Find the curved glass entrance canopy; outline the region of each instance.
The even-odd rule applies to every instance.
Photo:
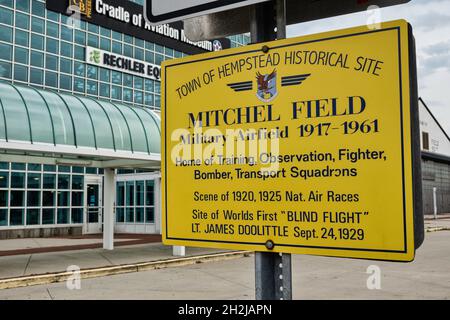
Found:
[[[89,97],[69,95],[52,91],[0,82],[0,161],[52,163],[99,167],[104,168],[160,168],[160,120],[157,114],[144,108],[134,107],[102,100],[95,100]]]

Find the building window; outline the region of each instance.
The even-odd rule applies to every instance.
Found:
[[[100,86],[100,96],[109,98],[110,94],[110,86],[107,84],[101,83]]]
[[[61,38],[64,40],[72,42],[73,40],[73,29],[69,28],[68,27],[63,25],[61,28]]]
[[[99,41],[98,36],[95,36],[91,34],[88,34],[88,46],[89,46],[97,48],[99,47]]]
[[[68,224],[69,222],[69,209],[65,208],[58,208],[57,213],[57,224]]]
[[[60,61],[60,71],[66,73],[71,74],[72,72],[72,64],[71,60],[63,58],[61,58]]]
[[[47,36],[52,36],[50,37],[58,38],[59,34],[59,25],[56,23],[55,23],[48,21],[47,24]]]
[[[125,74],[123,78],[123,86],[126,86],[132,88],[133,86],[133,76],[128,74]]]
[[[32,14],[35,15],[42,17],[46,16],[45,15],[45,4],[42,2],[35,0],[33,0],[32,5]]]
[[[35,84],[39,84],[42,85],[43,83],[43,71],[39,69],[31,68],[30,73],[30,82]]]
[[[27,220],[26,218],[27,225],[39,225],[40,223],[39,218],[40,220],[40,209],[27,209]]]
[[[72,189],[77,190],[83,190],[84,186],[84,176],[80,175],[72,175]]]
[[[39,18],[33,17],[32,20],[32,31],[37,32],[35,33],[43,34],[44,32],[45,21],[44,20]]]
[[[51,72],[47,71],[46,73],[45,71],[45,82],[46,86],[55,87],[56,89],[58,82],[58,76],[55,72]]]
[[[29,21],[30,17],[29,15],[18,12],[16,12],[15,17],[16,21],[15,22],[17,27],[27,30],[29,29]]]
[[[28,59],[29,51],[30,50],[19,47],[15,47],[15,62],[21,63],[24,64],[28,64]]]
[[[0,8],[0,23],[3,23],[8,25],[12,25],[13,23],[13,11],[5,8]]]
[[[0,188],[8,188],[9,186],[9,173],[7,172],[2,171],[1,173],[0,171]]]
[[[44,165],[44,171],[52,172],[56,172],[56,166],[54,165]]]
[[[58,201],[57,206],[60,207],[68,207],[69,205],[69,192],[67,191],[58,191]]]
[[[74,77],[74,90],[79,92],[84,93],[85,81],[81,78]]]
[[[32,66],[43,68],[44,66],[44,54],[40,52],[32,50],[31,53],[31,60],[30,62]]]
[[[42,224],[44,225],[55,224],[55,209],[53,208],[49,209],[45,209],[45,207],[42,211]]]
[[[154,81],[149,79],[145,79],[144,83],[145,85],[145,90],[152,92],[155,90],[155,86]]]
[[[122,44],[118,42],[114,41],[112,41],[112,52],[118,54],[122,54]]]
[[[13,163],[0,162],[0,226],[4,227],[11,226],[29,226],[63,224],[83,224],[84,204],[84,167],[61,166],[33,164]]]
[[[122,92],[121,87],[117,86],[112,86],[111,95],[112,98],[117,100],[121,100],[122,96]]]
[[[27,82],[28,80],[28,67],[20,65],[15,65],[14,70],[14,78],[15,80]]]
[[[124,217],[125,219],[124,212],[124,208],[116,208],[116,222],[119,223],[124,223]]]
[[[154,213],[154,207],[147,207],[146,210],[146,223],[153,223],[155,222]]]
[[[11,165],[11,169],[14,170],[20,170],[24,171],[26,167],[27,166],[23,163],[12,163]]]
[[[111,51],[111,41],[108,39],[101,37],[100,44],[100,48],[103,50],[107,51]]]
[[[16,1],[16,10],[20,10],[25,12],[29,12],[30,10],[30,1],[28,0],[26,1]]]
[[[131,89],[125,88],[123,90],[123,99],[127,102],[133,102],[133,93]]]
[[[59,54],[59,41],[49,38],[47,38],[46,48],[47,52],[53,53],[55,54]]]
[[[89,80],[88,79],[86,89],[87,87],[87,93],[91,95],[97,95],[98,93],[98,85],[96,81],[91,81]]]
[[[71,223],[75,224],[79,224],[83,223],[83,208],[73,208],[71,217],[72,219]]]
[[[24,225],[24,210],[22,209],[10,209],[10,225],[13,226],[17,226]]]
[[[41,192],[39,191],[28,191],[27,196],[27,206],[30,207],[40,207],[41,204],[40,199]]]
[[[59,58],[58,57],[51,54],[46,54],[45,57],[45,67],[50,70],[57,71],[58,71],[58,62]]]
[[[41,171],[42,167],[42,165],[38,164],[34,164],[30,163],[29,165],[28,163],[28,170],[31,171],[39,171],[37,172]]]
[[[25,191],[15,190],[11,190],[11,198],[9,203],[10,207],[23,207],[25,204]]]
[[[61,75],[60,78],[60,87],[61,89],[70,90],[72,89],[72,77],[67,75]]]
[[[429,134],[426,132],[422,132],[422,146],[423,150],[429,150]]]
[[[8,207],[8,190],[0,190],[0,207]]]
[[[154,223],[154,180],[138,180],[136,181],[118,181],[116,185],[116,223]]]
[[[75,30],[75,41],[76,43],[84,46],[86,43],[86,33],[80,30]]]
[[[74,65],[74,74],[78,76],[83,77],[85,76],[85,65],[83,63],[75,62]]]
[[[11,175],[11,188],[24,188],[25,186],[25,173],[19,172],[12,172]]]
[[[31,189],[40,189],[41,187],[41,174],[39,173],[29,173],[28,176],[28,188]]]
[[[83,47],[77,46],[75,44],[74,54],[74,58],[78,60],[84,60],[85,58],[85,49]]]
[[[43,204],[42,202],[43,207],[51,207],[55,206],[55,191],[43,191]]]
[[[43,188],[46,189],[55,189],[56,183],[56,175],[54,174],[44,174],[43,177]]]
[[[0,40],[10,43],[12,42],[12,28],[6,26],[0,25]]]
[[[71,172],[71,168],[68,166],[60,166],[62,165],[58,166],[58,172],[62,172],[69,173]]]
[[[8,210],[6,209],[0,209],[0,226],[7,226],[8,224]]]
[[[82,192],[72,192],[72,206],[77,207],[82,207],[83,205],[83,197],[84,193]]]
[[[58,188],[61,189],[69,189],[70,176],[68,175],[59,175],[58,178]]]
[[[36,34],[32,34],[31,39],[31,47],[35,49],[42,50],[44,49],[44,37],[41,36]]]
[[[69,43],[65,42],[61,42],[61,55],[67,57],[72,58],[73,54],[73,45]]]
[[[148,180],[147,182],[146,180],[146,205],[149,206],[154,206],[154,183],[152,180]]]
[[[9,61],[12,60],[12,46],[8,44],[0,43],[0,59],[9,60]]]

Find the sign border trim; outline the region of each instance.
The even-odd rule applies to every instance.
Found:
[[[396,30],[398,38],[399,71],[400,107],[400,134],[402,150],[401,149],[402,163],[402,192],[403,216],[404,250],[390,250],[358,248],[327,247],[321,246],[295,245],[293,244],[274,244],[278,247],[291,247],[298,248],[335,250],[350,251],[359,251],[389,253],[407,253],[408,245],[406,215],[405,172],[405,161],[404,154],[405,148],[403,139],[405,135],[403,119],[404,115],[403,103],[402,68],[401,27],[397,26],[383,29],[361,32],[305,41],[271,47],[271,49],[283,48],[298,45],[331,40],[381,32]],[[175,240],[199,242],[222,243],[265,246],[265,242],[247,242],[201,239],[178,238],[169,236],[168,228],[167,205],[167,174],[164,174],[165,196],[164,202],[165,206],[165,219],[166,239],[171,240]],[[225,55],[218,57],[209,57],[192,61],[176,63],[164,67],[164,89],[167,93],[167,69],[171,67],[196,62],[204,61],[233,56],[245,53],[250,53],[259,52],[261,49],[257,49]],[[165,146],[165,172],[167,173],[167,95],[164,93],[164,134],[166,138],[164,142]],[[412,196],[414,200],[414,181],[412,181]],[[411,158],[413,158],[413,147],[411,144]],[[410,117],[412,120],[413,116],[410,110]],[[408,70],[411,68],[408,64]],[[414,219],[414,211],[413,213],[413,221]]]

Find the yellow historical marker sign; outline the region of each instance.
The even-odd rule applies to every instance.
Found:
[[[415,183],[414,171],[415,113],[415,86],[410,73],[414,62],[410,55],[413,51],[409,25],[404,21],[383,23],[379,29],[363,27],[277,41],[163,62],[162,105],[163,242],[167,244],[389,260],[412,261],[421,238],[414,233]]]

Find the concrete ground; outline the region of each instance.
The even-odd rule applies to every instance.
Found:
[[[172,258],[172,247],[163,245],[159,243],[144,244],[118,247],[111,251],[100,249],[90,249],[55,252],[9,256],[0,257],[0,279],[30,275],[44,274],[52,272],[62,272],[67,270],[68,266],[75,265],[79,266],[81,269],[119,265],[162,260]],[[199,255],[217,252],[223,252],[224,250],[197,248],[189,248],[185,251],[187,256]]]
[[[14,251],[24,249],[31,249],[53,247],[57,244],[59,246],[71,246],[91,244],[101,244],[104,240],[100,238],[79,238],[75,239],[67,238],[25,238],[23,239],[14,239],[0,240],[0,247],[1,251]],[[124,242],[132,240],[132,238],[124,238],[120,239],[116,239],[115,242]]]
[[[417,252],[416,260],[411,263],[399,263],[293,255],[293,299],[450,299],[450,231],[427,232],[424,244]],[[80,290],[69,290],[65,283],[52,284],[13,289],[0,290],[0,299],[177,299],[254,299],[254,257],[246,258],[134,273],[82,280]],[[381,290],[369,290],[366,285],[368,275],[367,268],[372,265],[379,266],[381,271]],[[42,257],[41,266],[46,263]],[[0,264],[3,268],[1,259]]]
[[[56,252],[76,250],[92,249],[103,248],[103,238],[102,234],[93,234],[90,235],[58,237],[40,238],[27,238],[5,239],[0,240],[0,257],[9,256]],[[161,235],[139,234],[114,234],[114,247],[153,243],[161,243]]]
[[[431,216],[426,216],[425,219],[424,223],[426,231],[427,229],[429,230],[433,228],[441,228],[450,230],[450,216],[446,215],[445,217],[443,216],[439,216],[438,219],[435,219]]]

